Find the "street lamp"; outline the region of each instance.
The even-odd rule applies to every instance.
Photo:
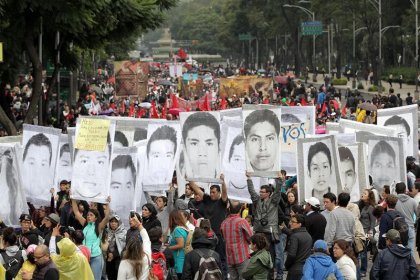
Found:
[[[381,78],[381,73],[382,55],[381,51],[382,41],[381,43],[382,37],[382,0],[369,0],[369,1],[377,11],[379,15],[379,30],[378,34],[379,40],[379,61],[377,74],[378,76],[378,93],[380,94],[382,93]]]
[[[417,74],[419,65],[418,56],[418,47],[419,49],[418,42],[418,35],[419,33],[418,28],[419,30],[418,23],[418,0],[412,1],[414,0],[410,0],[415,9],[415,43],[416,47],[415,52],[415,58],[416,66],[417,72],[416,70],[415,84],[416,86],[414,99],[417,100],[419,99],[418,80]]]
[[[308,16],[312,18],[312,21],[315,21],[315,13],[306,8],[305,8],[301,6],[296,5],[284,4],[283,7],[290,8],[296,8],[300,9],[305,12]],[[315,35],[313,35],[313,67],[315,70]]]

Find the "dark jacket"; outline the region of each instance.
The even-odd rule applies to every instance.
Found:
[[[162,227],[161,224],[161,223],[156,216],[152,216],[148,218],[143,218],[142,221],[143,227],[147,230],[145,231],[149,232],[149,230],[155,227]]]
[[[381,216],[379,227],[379,232],[380,230],[379,237],[378,248],[380,249],[384,249],[386,248],[386,244],[385,239],[382,235],[387,233],[388,231],[389,230],[393,228],[393,220],[396,216],[400,215],[398,216],[404,217],[401,213],[396,210],[393,210],[389,211],[389,210]]]
[[[285,268],[290,272],[294,274],[302,273],[305,262],[307,258],[311,255],[312,243],[312,237],[307,231],[305,227],[303,227],[296,229],[292,230],[292,234],[289,236],[287,244],[287,258],[285,264]]]
[[[371,279],[377,280],[397,279],[402,280],[406,280],[417,279],[418,275],[418,272],[414,258],[411,254],[411,249],[396,244],[392,244],[385,249],[380,252],[379,253],[373,265],[371,272]]]
[[[39,237],[43,238],[43,233],[37,229],[34,229],[30,230],[28,232],[22,233],[18,236],[18,240],[19,248],[22,249],[27,249],[28,246],[32,244],[38,245],[40,239],[39,238]]]
[[[323,240],[324,238],[325,229],[327,224],[326,218],[321,214],[318,212],[312,212],[312,213],[306,216],[305,219],[305,226],[309,234],[311,235],[313,243],[318,240]]]
[[[190,280],[194,279],[194,277],[199,268],[200,264],[201,257],[197,252],[198,249],[200,251],[206,256],[212,255],[215,259],[220,269],[222,268],[220,258],[218,253],[210,249],[212,245],[210,241],[206,238],[198,238],[192,242],[193,251],[186,254],[185,257],[183,269],[182,280]]]
[[[32,278],[34,280],[59,280],[59,272],[52,260],[49,260],[48,262],[40,266],[37,265]]]

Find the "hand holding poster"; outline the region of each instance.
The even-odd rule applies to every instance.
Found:
[[[115,122],[109,122],[109,130],[106,131],[105,138],[105,146],[102,146],[104,130],[106,126],[106,122],[99,118],[89,118],[87,123],[84,118],[78,118],[76,126],[76,147],[74,153],[74,159],[72,179],[72,198],[96,202],[105,203],[109,194],[111,167],[110,161],[112,152],[115,129]],[[97,128],[93,134],[100,139],[93,140],[95,144],[88,143],[91,136],[87,133],[85,129],[80,130],[82,121],[87,124]],[[77,148],[77,143],[79,143],[79,147],[84,147],[89,149],[87,150]],[[78,139],[80,131],[82,134],[82,140]]]
[[[280,125],[281,113],[279,107],[275,107],[260,105],[244,105],[243,110],[243,121],[246,156],[246,169],[252,176],[269,177],[276,177],[280,169]]]

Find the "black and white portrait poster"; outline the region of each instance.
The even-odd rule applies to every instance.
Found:
[[[136,142],[133,146],[137,148],[137,158],[136,156],[137,163],[136,167],[137,171],[137,179],[135,192],[136,202],[136,208],[134,209],[138,209],[141,213],[141,207],[147,202],[143,194],[143,189],[142,185],[143,181],[145,167],[146,157],[147,139]]]
[[[296,175],[296,160],[297,156],[296,154],[297,140],[301,138],[306,138],[306,135],[315,134],[315,106],[291,106],[289,107],[285,106],[281,108],[281,129],[280,133],[281,149],[281,168],[285,170],[289,176]]]
[[[395,129],[391,128],[377,126],[377,125],[361,123],[360,122],[343,119],[341,119],[339,123],[342,128],[342,132],[345,133],[354,133],[360,131],[362,131],[370,133],[374,135],[380,135],[392,137],[397,137],[397,133]]]
[[[74,156],[74,148],[75,140],[76,128],[74,127],[68,127],[67,130],[68,141],[70,150],[71,160],[73,164]]]
[[[418,123],[418,104],[403,106],[402,107],[378,110],[377,115],[377,125],[395,129],[397,132],[397,137],[402,138],[404,143],[405,156],[414,156],[418,161],[418,135],[417,131]]]
[[[54,183],[55,188],[57,192],[60,191],[59,185],[62,180],[71,181],[72,175],[72,166],[71,153],[70,146],[68,141],[69,139],[68,135],[62,134],[60,137],[60,141],[59,145],[58,156],[56,165],[56,169]]]
[[[339,133],[337,134],[332,134],[334,135],[339,146],[343,146],[352,145],[356,143],[356,137],[355,133]]]
[[[343,185],[342,191],[350,193],[351,202],[356,202],[360,200],[360,196],[364,189],[366,189],[369,185],[369,178],[367,169],[366,143],[357,143],[356,144],[344,146],[339,146],[338,150],[339,154],[339,164],[340,174]]]
[[[181,130],[179,122],[168,122],[149,123],[148,128],[148,136],[146,152],[145,170],[143,180],[143,190],[146,191],[168,190],[168,184],[171,183],[181,142]]]
[[[24,190],[20,182],[19,170],[16,151],[15,147],[16,143],[0,143],[0,194],[1,192],[0,201],[0,216],[3,222],[7,225],[19,225],[19,217],[21,213],[26,213],[28,208],[26,202]]]
[[[301,198],[317,197],[321,202],[323,199],[323,195],[328,192],[339,193],[342,191],[342,184],[338,164],[338,149],[335,138],[333,135],[310,138],[300,139],[298,141],[298,182],[300,197]]]
[[[21,169],[21,179],[27,199],[37,204],[41,201],[50,201],[50,189],[54,184],[55,170],[61,131],[60,129],[24,124],[23,127],[23,138],[22,143],[23,149]]]
[[[136,201],[137,173],[137,147],[126,147],[122,148],[114,148],[112,158],[112,168],[110,185],[111,207],[112,210],[121,217],[125,225],[128,226],[128,220],[130,211],[136,209]]]
[[[222,169],[225,176],[225,182],[228,188],[229,198],[236,197],[235,199],[242,198],[249,198],[249,195],[247,187],[246,168],[245,157],[245,144],[242,127],[242,120],[224,120],[222,123],[222,138],[223,148]]]
[[[372,179],[372,185],[381,193],[385,185],[390,186],[391,192],[395,190],[396,183],[401,182],[406,182],[406,167],[404,155],[404,139],[396,137],[390,137],[374,135],[364,132],[356,132],[356,140],[367,144],[368,148],[368,172]]]
[[[221,165],[220,161],[221,157],[220,140],[220,113],[216,111],[211,112],[186,112],[180,114],[181,126],[182,133],[183,153],[187,180],[206,183],[220,182]]]
[[[6,136],[0,137],[0,143],[22,143],[22,135],[19,135],[15,136]]]
[[[99,118],[78,118],[76,125],[76,132],[72,180],[72,198],[75,199],[102,203],[106,203],[109,194],[109,190],[111,175],[111,158],[113,147],[113,143],[115,131],[115,121],[109,119]],[[79,149],[77,144],[94,147],[87,149]],[[87,122],[86,126],[82,125]]]
[[[147,139],[147,129],[148,125],[152,120],[157,122],[162,120],[157,119],[140,119],[128,117],[111,117],[109,118],[116,121],[116,129],[114,143],[115,148],[120,147],[128,147],[133,146],[136,142]]]
[[[246,169],[248,173],[253,176],[266,177],[276,177],[281,168],[281,163],[280,152],[281,148],[280,133],[280,128],[281,112],[280,107],[277,107],[265,105],[243,105],[243,126],[246,155]]]
[[[222,122],[225,120],[241,120],[242,118],[242,108],[230,108],[232,109],[221,110],[220,113],[220,118]]]

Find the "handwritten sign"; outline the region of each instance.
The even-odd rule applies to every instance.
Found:
[[[80,121],[80,125],[77,132],[76,137],[76,142],[75,147],[76,149],[92,151],[105,151],[107,144],[107,138],[110,125],[110,120],[100,119],[92,119],[82,118]]]

